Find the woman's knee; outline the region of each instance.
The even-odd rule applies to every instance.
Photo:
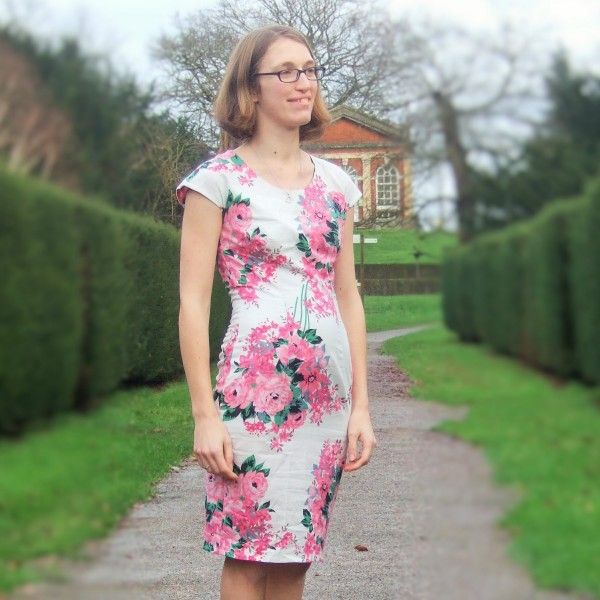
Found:
[[[275,576],[287,576],[285,577],[295,576],[299,577],[305,575],[312,563],[308,562],[301,563],[295,562],[290,562],[286,563],[269,563],[269,574],[273,574]]]
[[[258,561],[247,560],[230,558],[231,557],[225,557],[225,566],[246,579],[255,582],[259,582],[265,580],[267,575],[267,565]]]

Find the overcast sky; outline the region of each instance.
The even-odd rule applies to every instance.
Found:
[[[0,22],[6,22],[11,15],[40,36],[54,39],[66,33],[76,35],[87,49],[110,55],[114,65],[138,73],[140,82],[149,82],[161,76],[160,65],[153,62],[149,54],[149,47],[162,33],[171,34],[175,31],[175,15],[183,18],[201,9],[215,5],[218,0],[173,0],[163,3],[138,0],[0,0]],[[594,71],[600,75],[600,2],[596,0],[524,0],[461,0],[457,3],[446,0],[379,0],[393,19],[404,15],[416,18],[427,16],[459,24],[468,29],[494,32],[502,22],[508,21],[547,45],[549,51],[561,44],[567,49],[574,67]],[[447,193],[452,186],[448,175],[442,173],[438,182],[429,181],[441,193]],[[442,212],[448,215],[451,211],[449,204]]]
[[[3,22],[12,11],[21,21],[26,21],[31,30],[52,38],[67,32],[80,36],[85,47],[110,54],[117,65],[122,64],[138,72],[142,81],[149,81],[160,75],[159,65],[153,64],[147,47],[163,33],[171,33],[175,30],[174,18],[177,12],[182,17],[216,4],[216,0],[173,0],[163,3],[138,0],[0,0],[0,12]],[[380,0],[393,18],[407,14],[417,17],[425,14],[459,23],[468,28],[479,30],[494,30],[502,19],[508,19],[516,25],[543,35],[550,47],[561,41],[570,52],[575,66],[600,69],[600,3],[596,0],[527,0],[462,0],[456,3],[445,0]]]

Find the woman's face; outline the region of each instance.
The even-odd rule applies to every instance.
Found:
[[[308,80],[305,74],[301,74],[296,82],[288,83],[280,81],[277,75],[262,75],[255,78],[256,82],[259,87],[259,94],[253,94],[253,99],[258,100],[257,107],[259,120],[272,122],[284,127],[292,129],[310,122],[313,106],[319,83],[315,80]],[[296,68],[303,69],[315,64],[307,47],[303,44],[289,38],[281,37],[274,41],[269,47],[266,53],[259,62],[256,70],[261,73],[278,71],[288,68]]]

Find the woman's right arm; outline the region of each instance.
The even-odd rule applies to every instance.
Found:
[[[233,455],[229,433],[221,419],[213,399],[210,369],[209,321],[211,298],[216,257],[222,223],[222,209],[198,192],[188,189],[182,223],[180,261],[180,295],[179,334],[181,354],[191,399],[192,413],[195,425],[194,442],[194,452],[201,463],[208,466],[210,471],[234,480],[238,478],[233,472]]]

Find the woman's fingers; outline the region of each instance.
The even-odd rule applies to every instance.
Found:
[[[233,481],[237,481],[238,477],[233,470],[233,452],[231,439],[228,431],[224,425],[216,434],[214,429],[206,432],[206,436],[201,447],[196,453],[200,466],[208,472],[213,474],[222,476]],[[201,433],[198,438],[202,439]]]
[[[376,439],[374,438],[368,438],[364,443],[362,434],[350,434],[347,454],[348,458],[343,471],[353,471],[358,469],[368,463],[377,444]],[[358,437],[360,438],[362,443],[362,449],[359,455],[356,449]]]
[[[229,479],[237,482],[238,477],[233,470],[233,451],[230,437],[227,432],[223,445],[223,453],[219,460],[220,464],[220,474]]]

